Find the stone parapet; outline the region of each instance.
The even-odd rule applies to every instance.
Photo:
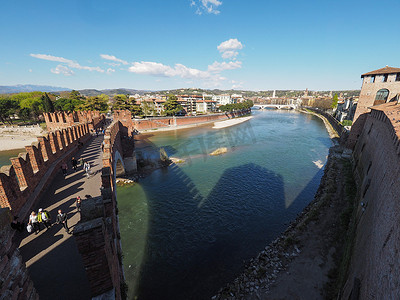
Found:
[[[13,234],[10,224],[12,220],[12,216],[10,210],[7,208],[1,208],[0,211],[0,299],[15,299],[38,300],[39,298],[38,294],[37,294],[18,249],[12,238]]]
[[[21,209],[26,203],[27,200],[35,191],[44,174],[53,166],[54,162],[62,156],[77,149],[78,142],[85,142],[90,136],[88,124],[77,124],[72,127],[54,131],[44,136],[38,137],[38,141],[30,145],[25,147],[26,152],[21,153],[16,157],[10,159],[11,165],[1,167],[0,172],[0,207],[9,207],[14,215],[18,215]]]

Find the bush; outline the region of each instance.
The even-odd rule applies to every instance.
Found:
[[[344,120],[340,123],[344,126],[352,126],[352,121],[350,120]]]

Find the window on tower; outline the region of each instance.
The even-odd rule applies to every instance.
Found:
[[[387,89],[381,89],[377,92],[375,100],[374,105],[383,104],[381,103],[386,103],[387,100],[389,95],[389,90]]]
[[[374,83],[375,81],[375,76],[371,76],[370,81],[370,83]]]

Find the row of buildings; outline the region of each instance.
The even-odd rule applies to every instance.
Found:
[[[236,94],[231,95],[227,94],[217,95],[205,95],[181,95],[177,96],[177,102],[184,108],[182,114],[194,115],[201,114],[216,112],[220,106],[230,104],[244,102],[242,95]],[[164,105],[167,100],[167,96],[161,95],[146,95],[137,97],[136,96],[130,96],[136,99],[136,103],[141,106],[146,115],[162,115],[164,110]]]

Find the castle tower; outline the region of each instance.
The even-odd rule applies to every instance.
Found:
[[[399,100],[397,95],[400,93],[400,68],[396,68],[387,66],[386,67],[360,75],[363,80],[359,99],[353,121],[353,125],[347,142],[347,147],[353,148],[364,125],[366,117],[366,114],[370,112],[370,107],[388,102],[390,101]]]

